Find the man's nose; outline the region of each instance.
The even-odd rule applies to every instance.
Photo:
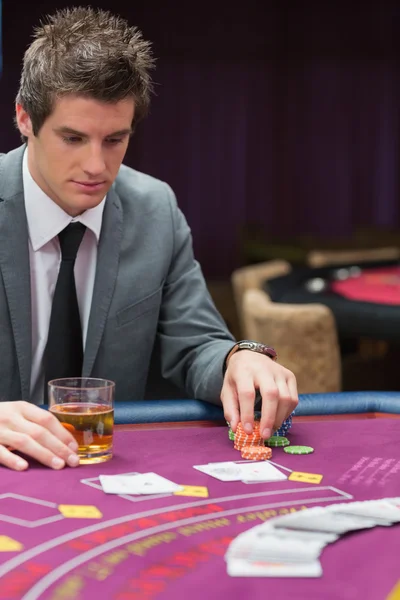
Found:
[[[101,149],[91,148],[88,153],[83,163],[83,170],[89,175],[93,177],[99,176],[104,172],[106,167],[105,162]]]

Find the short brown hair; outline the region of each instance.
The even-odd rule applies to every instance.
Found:
[[[126,20],[107,11],[85,7],[78,7],[57,11],[54,15],[50,15],[34,30],[34,40],[25,52],[19,90],[16,100],[28,114],[31,120],[34,135],[38,134],[47,117],[51,114],[56,99],[69,94],[85,96],[101,101],[111,103],[128,98],[133,98],[135,103],[135,123],[144,117],[148,111],[152,86],[149,70],[153,68],[154,64],[149,42],[145,41],[137,28],[129,26]]]

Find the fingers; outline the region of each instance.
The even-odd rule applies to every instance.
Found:
[[[67,464],[72,467],[79,465],[79,458],[76,453],[78,446],[72,435],[61,424],[54,415],[33,405],[23,402],[14,402],[12,403],[4,403],[0,412],[0,463],[18,470],[29,467],[27,462],[14,454],[11,450],[15,450],[33,458],[45,465],[55,469],[61,469]]]
[[[288,370],[272,361],[267,363],[265,357],[251,357],[251,361],[243,352],[243,359],[239,352],[231,358],[225,377],[221,395],[225,417],[231,424],[232,429],[236,432],[236,427],[240,419],[247,434],[252,434],[254,422],[254,410],[256,390],[260,392],[262,399],[260,430],[262,437],[266,439],[272,436],[274,431],[280,427],[297,406],[298,402],[297,386],[295,376]]]
[[[285,418],[288,418],[292,412],[296,409],[299,401],[298,396],[297,384],[296,377],[290,371],[287,379],[288,387],[290,395],[291,400],[290,401],[290,405],[288,408],[288,412]]]
[[[255,389],[252,377],[248,373],[243,372],[233,380],[229,380],[225,379],[221,395],[221,399],[224,407],[224,414],[228,421],[230,421],[232,430],[236,431],[237,424],[240,420],[246,433],[250,434],[253,430],[254,420]]]
[[[283,422],[287,417],[288,411],[291,404],[291,397],[287,381],[281,378],[276,381],[279,397],[279,403],[277,407],[274,424],[274,429],[279,429]]]
[[[56,469],[61,468],[67,464],[72,467],[79,465],[79,458],[75,452],[71,447],[66,445],[48,430],[41,426],[29,421],[23,420],[19,429],[19,433],[24,434],[36,442],[41,447],[47,450],[51,454],[53,464],[49,465]],[[48,464],[49,453],[43,454],[46,461],[44,464]],[[62,466],[59,460],[55,460],[57,457],[62,460]],[[74,447],[78,447],[74,439],[74,441]],[[43,462],[39,457],[40,462]],[[21,450],[21,448],[16,449]]]
[[[237,397],[236,389],[234,386],[230,385],[227,379],[225,379],[221,392],[221,401],[223,406],[225,419],[230,423],[230,426],[233,431],[236,432],[236,428],[238,423],[240,419],[239,409],[239,405]]]
[[[65,465],[65,461],[46,448],[36,441],[28,434],[9,430],[2,431],[1,437],[5,444],[12,446],[16,450],[33,458],[43,464],[54,469],[62,469]]]
[[[28,420],[44,428],[50,432],[66,446],[70,446],[70,449],[77,450],[78,446],[73,436],[60,422],[51,412],[40,408],[34,405],[23,402],[23,406],[22,415]]]
[[[278,387],[274,379],[264,379],[259,387],[262,398],[262,407],[260,425],[260,432],[263,438],[267,439],[273,435],[273,431],[280,402],[279,391]]]
[[[254,420],[255,390],[254,382],[252,377],[249,373],[243,372],[240,377],[237,378],[236,383],[237,396],[238,400],[240,416],[244,431],[248,434],[251,434],[253,430]]]
[[[297,385],[294,375],[289,371],[283,373],[287,377],[280,377],[275,380],[275,390],[269,388],[263,396],[262,411],[262,422],[265,415],[266,418],[266,426],[264,430],[261,424],[260,429],[265,440],[274,414],[274,421],[272,425],[272,429],[271,436],[273,431],[278,429],[282,424],[290,415],[296,407],[298,403]],[[274,392],[275,398],[270,397]]]
[[[0,464],[1,464],[13,470],[20,471],[26,470],[28,468],[28,464],[25,460],[18,456],[14,454],[9,450],[3,446],[0,445]]]

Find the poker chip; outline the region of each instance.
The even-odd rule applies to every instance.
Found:
[[[259,432],[257,432],[250,434],[249,435],[237,432],[236,432],[235,436],[235,440],[244,439],[253,440],[257,440],[261,439],[261,436]]]
[[[236,431],[235,438],[236,439],[260,439],[261,435],[259,429],[255,429],[252,433],[248,434],[242,429],[238,427]]]
[[[235,433],[231,430],[233,429],[229,429],[228,434],[230,440],[233,441],[235,440]]]
[[[259,431],[253,431],[253,433],[245,433],[244,431],[240,431],[236,430],[236,435],[239,437],[261,437],[261,435]]]
[[[241,453],[242,458],[246,459],[255,460],[266,460],[272,458],[272,450],[269,448],[261,446],[243,446]]]
[[[234,443],[234,448],[237,450],[241,450],[245,446],[259,446],[263,445],[263,441],[260,434],[259,424],[257,421],[254,425],[252,434],[247,434],[244,429],[242,423],[238,424],[235,436]]]
[[[274,432],[274,436],[286,436],[292,425],[292,415],[290,415],[282,424],[280,428],[276,431]]]
[[[237,444],[247,445],[262,444],[262,439],[259,437],[237,437],[235,434],[235,438],[234,443]]]
[[[250,435],[242,434],[236,432],[234,442],[234,448],[239,450],[247,445],[252,446],[259,446],[263,445],[263,441],[259,433],[255,433]]]
[[[235,439],[234,448],[234,449],[239,450],[246,446],[257,447],[263,447],[262,441],[261,440],[249,441],[248,440],[238,441],[238,443]]]
[[[304,455],[306,454],[310,454],[314,452],[314,448],[313,448],[309,446],[287,446],[289,447],[284,447],[284,452],[288,453],[289,454],[300,454]]]
[[[251,442],[253,443],[248,444],[250,443],[233,444],[235,445],[233,446],[235,450],[241,450],[247,446],[255,448],[263,448],[264,446],[264,444],[260,444],[259,442]]]
[[[266,440],[265,440],[264,444],[267,446],[272,447],[280,447],[289,446],[290,444],[289,440],[285,437],[281,436],[272,436],[272,437]]]
[[[289,431],[290,427],[286,425],[282,425],[280,428],[275,431],[273,435],[276,436],[286,436],[287,432]]]

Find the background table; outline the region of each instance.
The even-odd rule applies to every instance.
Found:
[[[398,269],[398,261],[382,261],[370,263],[340,264],[319,268],[306,267],[302,268],[296,268],[286,275],[267,280],[264,284],[264,288],[274,302],[279,302],[296,304],[321,303],[329,307],[334,314],[339,336],[342,340],[366,337],[367,338],[389,341],[399,346],[400,338],[400,305],[393,305],[376,302],[367,302],[356,298],[351,299],[334,292],[329,285],[328,289],[314,292],[307,289],[307,283],[316,278],[322,279],[330,284],[334,281],[335,274],[339,269],[360,268],[364,273],[371,269],[375,271],[380,268],[385,272],[388,267]],[[379,287],[379,282],[376,277],[376,287]]]

